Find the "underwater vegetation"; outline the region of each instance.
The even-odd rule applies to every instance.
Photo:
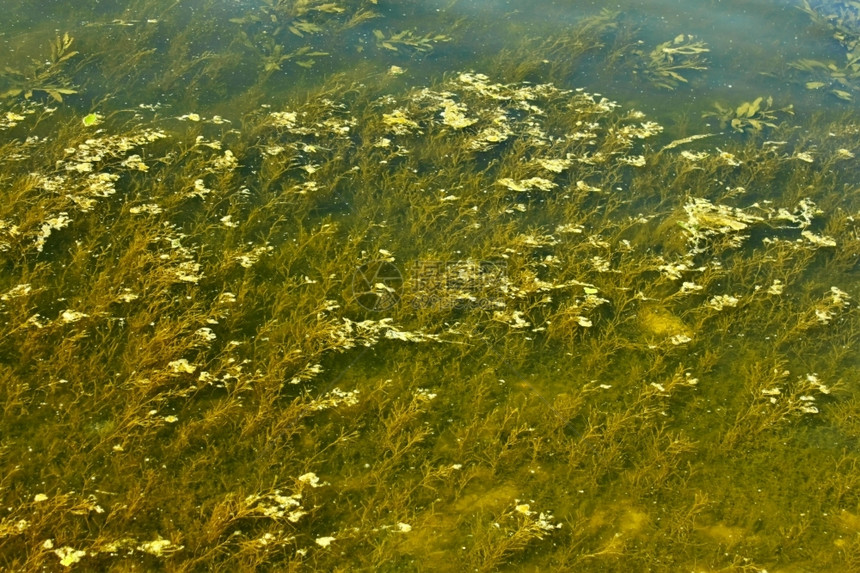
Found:
[[[481,22],[444,14],[437,20],[402,15],[421,3],[266,0],[247,10],[207,1],[191,8],[144,1],[103,13],[58,35],[53,24],[0,75],[0,475],[0,569],[12,571],[523,571],[847,571],[860,566],[860,360],[860,186],[860,120],[848,106],[810,118],[784,94],[714,105],[708,97],[682,128],[586,85],[578,67],[633,66],[657,96],[691,89],[688,73],[709,74],[715,47],[685,32],[669,42],[639,45],[616,12],[603,10],[539,38],[528,36],[470,66],[449,67],[453,51]]]
[[[837,98],[847,101],[853,101],[855,94],[860,88],[860,27],[860,5],[854,1],[813,2],[802,0],[799,8],[807,14],[816,25],[830,33],[839,45],[842,57],[836,61],[825,61],[809,58],[805,58],[792,62],[791,66],[807,74],[808,80],[805,84],[806,88],[812,90],[826,90]]]

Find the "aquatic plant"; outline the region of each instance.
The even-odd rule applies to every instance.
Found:
[[[67,32],[50,43],[50,57],[46,60],[33,59],[32,64],[24,70],[13,68],[8,64],[0,72],[0,80],[6,84],[6,90],[0,94],[0,98],[13,98],[22,94],[25,99],[30,99],[34,92],[43,92],[59,103],[63,101],[63,95],[76,94],[77,90],[68,78],[66,69],[68,61],[77,56],[80,52],[71,49],[74,39]]]
[[[646,54],[640,51],[633,51],[642,61],[639,70],[654,86],[665,89],[674,90],[681,84],[688,83],[688,79],[682,74],[687,71],[699,71],[707,69],[707,61],[703,55],[710,51],[706,43],[690,35],[680,34],[672,40],[660,44]]]
[[[716,113],[737,132],[768,131],[769,140],[718,133],[680,133],[623,103],[564,83],[587,53],[600,61],[619,61],[627,31],[609,10],[539,40],[525,38],[479,71],[449,71],[424,79],[387,61],[349,61],[338,48],[379,31],[418,29],[380,9],[379,21],[357,21],[357,4],[271,1],[235,22],[230,40],[160,46],[161,24],[180,38],[210,38],[216,24],[175,8],[147,23],[132,14],[92,25],[105,35],[81,41],[89,57],[80,92],[97,88],[95,69],[122,78],[113,43],[123,36],[140,68],[129,72],[128,86],[145,86],[147,75],[190,90],[172,99],[114,106],[109,99],[54,109],[36,97],[0,99],[0,388],[0,501],[0,567],[11,570],[140,568],[150,570],[415,570],[437,557],[438,569],[648,570],[667,567],[844,569],[856,562],[857,455],[856,342],[860,329],[855,276],[860,254],[856,152],[859,127],[852,116],[809,118],[761,98]],[[314,78],[298,65],[301,50],[321,52],[337,72]],[[527,81],[548,54],[568,48],[573,59],[544,67],[554,81]],[[198,96],[234,72],[238,61],[245,72],[214,101]],[[431,45],[439,56],[453,41]]]
[[[772,109],[774,99],[770,97],[759,97],[750,102],[744,102],[735,108],[725,106],[719,103],[714,104],[716,111],[702,113],[702,117],[714,117],[720,120],[720,128],[731,127],[734,131],[748,133],[759,132],[766,128],[776,128],[774,121],[778,119],[779,114],[793,115],[793,105],[789,105],[779,109]]]

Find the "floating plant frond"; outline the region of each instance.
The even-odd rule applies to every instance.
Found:
[[[435,44],[442,42],[447,42],[451,41],[451,37],[444,34],[426,34],[422,36],[411,30],[405,30],[387,35],[381,30],[377,29],[373,31],[376,41],[377,47],[387,50],[396,52],[403,48],[420,52],[428,52],[433,50]]]
[[[841,66],[833,62],[808,59],[801,59],[791,63],[791,67],[806,73],[809,78],[804,84],[807,90],[823,90],[842,100],[853,101],[855,95],[860,89],[860,61],[850,61]]]
[[[23,95],[25,99],[30,99],[35,92],[42,92],[58,102],[63,102],[63,96],[77,93],[77,89],[68,78],[65,68],[67,63],[80,53],[71,49],[74,39],[66,33],[50,43],[50,59],[43,61],[34,58],[32,65],[23,70],[15,69],[7,65],[4,70],[0,70],[0,79],[11,85],[5,92],[0,93],[0,98],[9,98]]]
[[[638,55],[642,62],[640,67],[641,73],[647,77],[651,83],[658,87],[673,90],[682,84],[688,83],[688,79],[682,74],[687,71],[699,71],[707,69],[707,61],[704,55],[710,51],[706,43],[690,35],[680,34],[672,40],[660,44],[647,54],[639,52]]]
[[[773,108],[773,97],[759,97],[749,102],[744,102],[735,108],[727,107],[719,103],[714,104],[716,111],[703,113],[703,118],[713,117],[719,120],[721,128],[731,127],[733,131],[744,133],[751,133],[760,132],[766,128],[773,128],[777,127],[776,121],[782,116],[794,114],[793,105],[789,105],[781,108]]]

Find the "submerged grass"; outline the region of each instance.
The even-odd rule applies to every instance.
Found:
[[[564,88],[578,61],[620,62],[632,45],[613,13],[605,11],[546,41],[525,41],[479,71],[450,72],[431,82],[416,81],[397,63],[320,77],[305,74],[353,34],[372,33],[361,46],[419,62],[455,42],[458,28],[400,33],[383,6],[372,1],[348,6],[333,2],[264,2],[259,13],[233,17],[246,51],[261,49],[235,85],[214,86],[250,55],[207,42],[222,24],[149,2],[103,24],[110,32],[75,43],[91,67],[128,88],[185,85],[175,102],[114,104],[125,89],[57,107],[35,85],[0,101],[0,269],[0,501],[0,566],[9,570],[351,570],[404,571],[768,569],[792,567],[840,571],[860,562],[857,439],[858,252],[857,124],[852,117],[820,118],[798,130],[800,118],[780,117],[746,133],[670,134],[644,114],[585,90]],[[138,68],[124,72],[110,43],[121,33]],[[99,87],[85,66],[74,72],[77,89],[89,95]],[[161,51],[165,29],[195,39]],[[269,89],[288,77],[297,85],[283,94]],[[304,64],[279,77],[306,45]],[[756,117],[738,101],[733,119]]]

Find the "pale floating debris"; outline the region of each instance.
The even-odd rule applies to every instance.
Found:
[[[297,194],[302,195],[306,195],[310,192],[318,190],[319,186],[317,182],[313,181],[306,181],[298,185],[293,186],[292,188]]]
[[[415,397],[417,401],[426,403],[434,400],[437,396],[437,394],[431,392],[427,389],[423,388],[417,388],[415,393]]]
[[[167,366],[174,373],[180,374],[181,373],[186,373],[190,374],[196,372],[197,366],[193,364],[189,363],[187,359],[181,359],[169,362]]]
[[[294,129],[298,120],[298,114],[293,111],[274,111],[268,114],[272,127],[281,127],[290,130]]]
[[[341,406],[348,407],[353,406],[359,403],[359,390],[343,391],[336,387],[322,396],[321,398],[314,400],[309,404],[310,408],[316,411],[320,411]]]
[[[200,115],[196,113],[189,113],[178,117],[177,119],[184,121],[186,120],[194,122],[199,122],[201,119]]]
[[[718,295],[713,297],[708,301],[707,306],[711,307],[718,311],[722,311],[725,308],[736,307],[739,301],[739,298],[729,295]]]
[[[122,166],[131,169],[143,172],[147,172],[149,168],[143,161],[139,154],[134,154],[129,156],[124,160],[121,163]]]
[[[395,526],[395,530],[400,533],[408,533],[412,531],[412,526],[409,524],[402,522],[398,522]]]
[[[646,165],[646,159],[642,154],[637,156],[624,156],[619,158],[620,162],[636,167],[642,167]]]
[[[841,148],[836,151],[836,158],[841,159],[851,159],[855,157],[855,154],[850,150],[843,148]]]
[[[215,333],[213,332],[211,328],[207,327],[202,327],[195,331],[195,335],[205,341],[209,342],[215,340],[217,337]]]
[[[129,212],[133,214],[137,214],[144,213],[153,215],[162,213],[164,211],[159,205],[152,203],[130,207]]]
[[[323,487],[321,486],[330,485],[326,482],[320,482],[319,478],[316,474],[312,472],[308,472],[298,477],[298,481],[314,488]]]
[[[577,316],[576,319],[578,325],[585,328],[589,328],[589,327],[593,326],[593,324],[591,320],[586,317],[582,316]]]
[[[595,256],[590,259],[591,266],[598,272],[602,273],[606,273],[611,272],[611,265],[609,261],[603,257],[599,256]]]
[[[277,127],[291,129],[296,126],[297,118],[297,112],[282,111],[284,112],[271,112],[269,116],[272,126]]]
[[[848,294],[837,287],[832,286],[830,290],[833,303],[839,306],[843,307],[848,305],[851,298]]]
[[[576,181],[576,188],[581,191],[588,192],[599,192],[603,191],[600,188],[589,185],[583,180]]]
[[[686,344],[692,341],[691,337],[685,334],[678,334],[671,336],[669,340],[672,344],[677,346]]]
[[[819,323],[824,324],[828,324],[834,315],[834,313],[830,311],[822,309],[815,309],[816,320],[817,319]]]
[[[78,162],[80,163],[68,164],[65,165],[65,169],[68,171],[74,171],[78,173],[85,173],[93,171],[93,164],[90,162]]]
[[[82,557],[86,556],[86,551],[78,550],[68,546],[64,546],[53,551],[60,559],[60,564],[64,567],[70,567],[81,560]]]
[[[584,226],[570,223],[557,226],[554,232],[561,234],[571,233],[580,234],[584,232]]]
[[[45,324],[39,319],[44,318],[37,313],[27,319],[25,325],[34,327],[40,329],[45,327]]]
[[[680,156],[692,162],[698,162],[704,160],[711,155],[705,151],[697,152],[685,151],[687,150],[681,152]]]
[[[204,198],[213,191],[210,188],[206,187],[205,183],[203,179],[196,179],[194,182],[194,188],[188,194],[189,197],[197,197]]]
[[[10,111],[5,114],[7,121],[12,122],[18,122],[24,120],[25,116]],[[15,124],[13,124],[9,127],[14,127]]]
[[[329,547],[332,542],[336,540],[336,538],[331,536],[321,537],[315,539],[315,543],[321,547],[325,548]]]
[[[830,237],[817,235],[808,230],[802,230],[801,235],[814,245],[821,247],[834,247],[837,245],[836,240]]]
[[[405,135],[414,132],[421,133],[419,124],[415,121],[409,118],[406,111],[402,109],[396,109],[389,113],[383,113],[383,123],[390,128],[395,135]]]
[[[748,228],[750,224],[764,221],[761,217],[750,214],[739,208],[734,208],[724,205],[715,205],[705,199],[697,198],[691,198],[683,208],[688,216],[687,220],[677,222],[689,236],[689,240],[696,252],[702,252],[704,247],[697,244],[704,238],[738,232]],[[748,236],[738,235],[732,238],[731,245],[737,247]]]
[[[784,288],[784,284],[780,279],[775,279],[771,285],[766,292],[771,295],[782,295]]]
[[[828,395],[831,393],[831,389],[827,386],[820,382],[820,381],[816,373],[806,374],[806,381],[813,387],[822,393]]]
[[[824,212],[816,206],[814,202],[807,198],[801,200],[795,208],[793,212],[789,212],[786,208],[779,208],[776,213],[769,216],[776,220],[785,220],[790,222],[796,224],[798,228],[805,228],[811,225],[814,217]]]
[[[197,283],[203,276],[202,274],[198,274],[202,265],[191,261],[184,261],[179,264],[177,268],[173,270],[175,277],[182,282]]]
[[[239,165],[237,159],[230,149],[224,151],[223,155],[214,159],[212,163],[214,168],[218,170],[228,171],[236,169]]]
[[[89,316],[89,315],[84,313],[67,309],[61,313],[60,317],[63,322],[67,324],[76,322],[80,320]]]
[[[235,294],[231,292],[226,291],[222,293],[217,297],[217,302],[221,304],[231,304],[235,303],[237,299]]]
[[[539,165],[545,169],[554,173],[560,173],[570,167],[574,162],[568,158],[563,159],[559,158],[546,159],[540,158],[535,160]]]
[[[684,138],[672,141],[661,149],[661,152],[675,148],[675,147],[701,139],[711,137],[717,134],[698,134]],[[637,119],[641,118],[645,116],[645,114],[641,112],[637,112],[638,116],[634,118],[631,113],[627,115],[632,119]]]
[[[485,151],[491,149],[494,145],[507,140],[512,133],[512,131],[504,121],[498,121],[497,126],[493,126],[485,128],[469,143],[469,148],[478,151]]]
[[[256,263],[257,263],[262,256],[272,251],[275,248],[267,244],[262,246],[256,247],[251,251],[243,255],[238,255],[233,258],[239,263],[240,266],[246,268],[251,268]]]
[[[4,301],[8,301],[11,299],[20,297],[28,295],[32,290],[32,286],[28,283],[23,283],[17,285],[0,296],[0,300]]]
[[[137,546],[137,550],[150,554],[157,557],[162,556],[165,549],[171,546],[173,542],[162,538],[151,541],[142,543]]]
[[[393,65],[391,66],[390,66],[387,72],[389,75],[394,76],[403,75],[401,74],[405,73],[405,69],[399,66]]]
[[[170,423],[174,423],[178,422],[179,418],[177,416],[173,415],[168,415],[163,418],[165,422]]]
[[[638,126],[634,125],[627,125],[615,130],[611,130],[624,139],[644,139],[660,133],[663,131],[663,127],[659,124],[653,121],[649,121],[638,124]]]
[[[39,503],[47,500],[48,498],[49,497],[45,494],[41,493],[34,495],[33,502],[35,503]]]
[[[723,151],[718,148],[717,149],[719,152],[719,158],[726,164],[730,166],[739,166],[743,163],[737,159],[735,155],[731,153]]]
[[[552,523],[554,517],[550,511],[537,513],[531,509],[530,503],[520,503],[520,500],[515,500],[513,509],[507,514],[513,516],[520,515],[520,519],[525,519],[529,522],[529,527],[536,538],[542,539],[545,534],[562,528],[562,523]]]
[[[442,117],[442,123],[455,129],[463,129],[477,123],[478,119],[469,118],[464,115],[467,110],[465,105],[447,99],[444,103],[444,107],[441,113]]]
[[[419,332],[402,331],[394,327],[390,327],[384,331],[384,336],[386,339],[399,340],[409,342],[422,342],[430,340],[439,340],[435,335],[430,335]],[[386,289],[391,288],[386,285]],[[377,286],[382,283],[378,283]]]
[[[309,513],[300,508],[287,513],[287,518],[291,523],[295,523],[299,521],[301,517]]]
[[[794,158],[808,163],[813,163],[814,159],[813,155],[809,152],[801,152],[794,155]]]
[[[543,191],[549,191],[558,186],[557,184],[549,180],[538,177],[529,178],[517,181],[509,178],[503,178],[497,181],[497,184],[504,186],[511,190],[519,192],[523,192],[537,189]]]
[[[52,217],[42,224],[40,232],[37,236],[35,242],[37,251],[42,252],[47,239],[52,233],[55,230],[60,230],[68,226],[71,221],[66,212],[61,212],[56,217]]]
[[[531,326],[531,323],[527,321],[523,318],[523,311],[515,311],[507,310],[505,311],[494,311],[493,320],[507,324],[512,328],[517,329],[522,329]]]
[[[704,287],[693,282],[687,281],[682,284],[680,291],[681,294],[687,294],[703,290]]]

